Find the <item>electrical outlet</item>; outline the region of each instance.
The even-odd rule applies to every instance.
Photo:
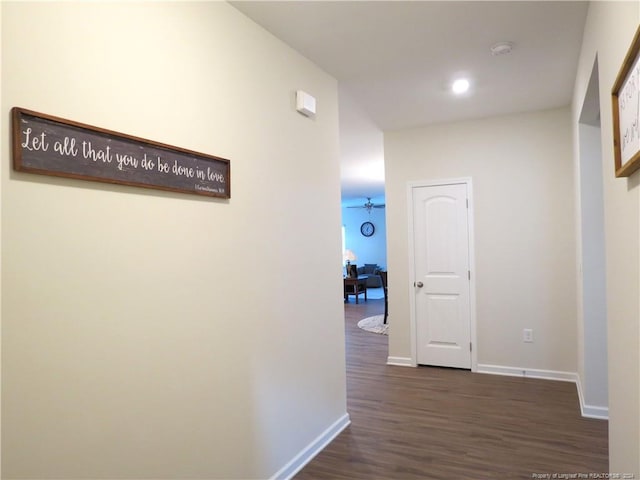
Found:
[[[523,341],[527,343],[533,343],[534,339],[533,338],[533,330],[531,329],[524,329],[523,332]]]

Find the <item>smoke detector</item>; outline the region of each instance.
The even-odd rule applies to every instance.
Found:
[[[513,48],[513,42],[499,42],[490,47],[490,51],[493,56],[497,56],[509,54]]]

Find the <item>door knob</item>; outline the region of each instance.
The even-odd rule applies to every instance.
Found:
[[[416,286],[419,288],[422,288],[423,286],[423,282],[418,281],[415,285]]]

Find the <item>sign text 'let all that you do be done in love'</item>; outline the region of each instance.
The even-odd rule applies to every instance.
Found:
[[[170,146],[18,108],[13,108],[14,168],[19,171],[144,187],[230,199],[230,161],[225,159]]]

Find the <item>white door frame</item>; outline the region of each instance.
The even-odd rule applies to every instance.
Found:
[[[476,291],[474,225],[474,208],[472,182],[472,177],[461,177],[463,178],[446,179],[427,181],[413,181],[407,183],[407,195],[408,217],[407,215],[409,250],[408,248],[409,275],[407,287],[409,292],[414,292],[415,273],[414,238],[414,229],[413,220],[414,216],[413,201],[413,190],[417,188],[435,186],[443,186],[457,184],[463,184],[467,185],[468,201],[469,242],[469,266],[471,273],[469,298],[470,306],[470,333],[472,346],[471,357],[471,372],[477,372],[477,355],[476,302],[475,289]],[[411,358],[412,366],[417,367],[417,323],[415,303],[415,295],[410,295],[410,324]]]

